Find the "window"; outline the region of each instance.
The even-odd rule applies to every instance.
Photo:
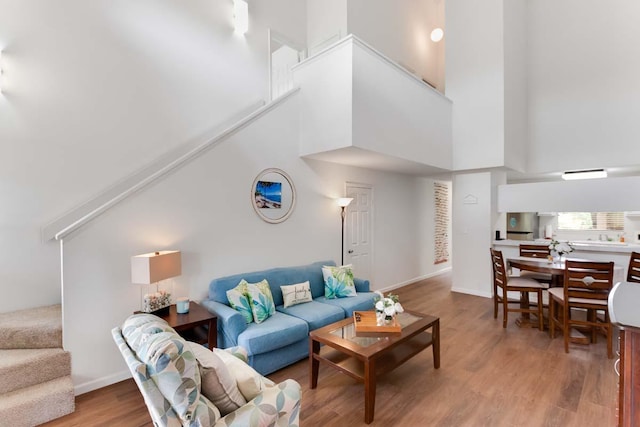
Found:
[[[564,230],[591,230],[614,231],[620,231],[624,230],[624,212],[561,212],[558,215],[558,228]]]

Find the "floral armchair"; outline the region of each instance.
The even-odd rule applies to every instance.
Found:
[[[239,347],[224,350],[214,349],[218,356],[204,347],[184,341],[164,320],[149,314],[138,314],[129,317],[122,326],[112,329],[112,335],[142,394],[155,426],[161,427],[186,426],[192,427],[213,426],[234,426],[238,427],[255,426],[298,426],[301,394],[300,384],[293,380],[286,380],[277,385],[259,374],[246,364],[246,352]],[[220,366],[213,370],[216,387],[223,383],[222,390],[226,399],[223,406],[219,397],[206,396],[203,390],[205,376],[211,377],[206,359],[212,357],[230,367]],[[225,385],[223,377],[233,378],[230,385],[228,379]]]

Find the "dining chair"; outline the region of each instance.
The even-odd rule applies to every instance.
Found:
[[[551,338],[555,337],[556,326],[563,332],[565,352],[568,353],[571,330],[574,326],[590,328],[592,333],[591,342],[595,342],[595,330],[604,330],[607,337],[607,353],[609,358],[613,358],[612,343],[613,330],[608,311],[608,297],[613,285],[614,262],[606,262],[566,260],[564,286],[549,289],[549,330]],[[587,310],[586,319],[574,317],[572,311],[578,309]],[[597,317],[596,312],[604,312],[602,320]]]
[[[547,259],[550,254],[550,248],[546,245],[524,244],[519,244],[519,253],[521,257],[525,257],[543,259]],[[520,271],[520,277],[531,278],[547,285],[546,288],[552,283],[553,279],[551,274],[528,271]]]
[[[533,314],[537,316],[540,330],[544,330],[543,315],[542,293],[544,286],[536,280],[517,276],[508,276],[506,273],[504,259],[501,251],[490,248],[491,259],[493,271],[493,284],[494,318],[497,318],[499,304],[503,304],[503,328],[506,328],[508,319],[508,313],[513,312]],[[519,300],[508,299],[508,292],[518,292],[520,296]],[[534,293],[537,299],[534,305],[529,298],[529,293]],[[517,305],[517,307],[510,307],[510,305]]]
[[[628,269],[627,278],[626,282],[635,282],[640,283],[640,252],[632,252],[630,258]]]

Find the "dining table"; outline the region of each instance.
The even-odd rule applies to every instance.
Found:
[[[543,258],[527,257],[516,256],[506,260],[509,269],[515,268],[528,271],[550,274],[552,277],[551,287],[563,287],[566,268],[565,258],[551,260]],[[525,312],[521,317],[516,320],[516,324],[521,327],[538,327],[538,322],[531,322]],[[576,330],[572,330],[571,337],[572,342],[584,344],[588,344],[589,338],[583,334]],[[620,266],[614,266],[614,283],[624,280],[624,269]],[[571,260],[586,261],[594,261],[580,258],[570,258]],[[545,320],[545,326],[549,323]]]

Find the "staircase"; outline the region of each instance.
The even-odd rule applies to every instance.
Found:
[[[73,412],[75,407],[73,384],[71,378],[71,362],[70,353],[62,349],[61,305],[49,306],[0,314],[0,426],[25,427],[38,425]]]

